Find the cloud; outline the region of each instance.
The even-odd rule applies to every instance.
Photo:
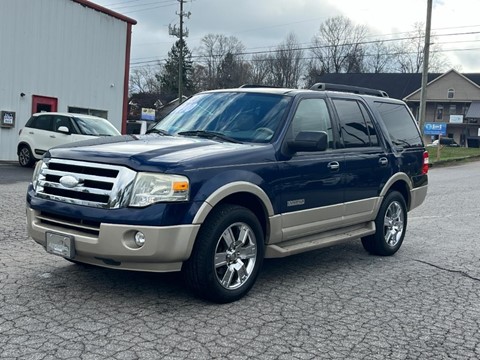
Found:
[[[395,38],[412,29],[415,23],[425,23],[427,2],[416,0],[403,0],[401,3],[381,0],[215,0],[196,0],[184,2],[184,12],[191,12],[190,19],[185,18],[185,26],[190,32],[186,40],[189,47],[195,54],[195,49],[199,47],[202,37],[211,33],[237,36],[248,50],[267,50],[275,47],[283,41],[289,33],[294,32],[300,43],[307,45],[318,31],[320,24],[330,17],[343,15],[351,19],[355,24],[368,26],[376,36]],[[114,0],[94,0],[97,4],[104,5],[112,4],[112,9],[138,20],[138,24],[133,27],[132,52],[132,63],[154,59],[164,59],[174,43],[177,39],[168,34],[168,24],[178,24],[179,3],[175,0],[163,0],[156,3],[150,0],[122,0]],[[435,33],[441,35],[442,46],[447,49],[480,47],[480,39],[467,35],[448,37],[443,34],[455,32],[480,31],[478,16],[480,12],[480,0],[457,0],[453,1],[433,0],[432,28]],[[475,65],[472,61],[475,50],[468,52],[464,50],[455,52],[445,52],[453,65],[460,61],[463,68],[472,71],[480,71],[480,65]],[[468,40],[473,42],[461,43]]]

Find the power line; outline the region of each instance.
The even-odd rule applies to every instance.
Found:
[[[415,35],[415,36],[395,38],[391,39],[379,39],[354,43],[348,43],[342,44],[339,46],[365,45],[378,43],[393,42],[413,40],[417,40],[424,37],[420,35]],[[255,51],[246,51],[233,54],[232,55],[240,56],[247,55],[255,55],[275,53],[280,50],[270,48],[269,50]],[[296,51],[312,50],[331,47],[333,45],[314,45],[311,43],[303,43],[309,45],[291,49],[289,50]],[[461,32],[435,35],[437,37],[472,35],[476,35],[480,34],[480,31],[471,31],[469,32]],[[131,64],[132,67],[144,64],[158,63],[160,61],[164,61],[167,59],[160,59],[156,59],[141,61],[132,61]],[[471,51],[476,49],[450,49],[448,50],[438,50],[434,52],[437,52]],[[453,43],[465,42],[478,42],[479,40],[466,40],[462,41],[460,40]],[[199,59],[207,57],[202,55],[192,55],[192,58]],[[222,56],[222,53],[217,55],[212,55],[218,57]],[[472,26],[459,27],[459,28],[474,27]],[[401,53],[393,53],[391,55],[398,55]],[[443,44],[441,41],[437,45]],[[451,28],[443,28],[446,29],[453,29]],[[443,42],[446,43],[451,43],[453,42]],[[142,57],[137,60],[143,59]],[[261,46],[256,48],[262,48]]]
[[[393,52],[376,54],[367,53],[363,54],[364,57],[387,56],[412,55],[416,54],[418,52],[398,51]],[[158,66],[160,62],[166,61],[166,59],[157,59],[153,60],[134,63],[131,63],[131,68],[137,68],[145,66],[153,67],[151,66]],[[459,49],[448,49],[434,50],[430,52],[432,53],[456,52],[465,51],[476,51],[480,50],[480,48],[463,48]],[[313,56],[306,56],[299,58],[302,60],[314,60],[319,57]],[[254,62],[258,62],[267,61],[270,59],[250,59],[247,61]],[[204,56],[196,56],[199,58]]]

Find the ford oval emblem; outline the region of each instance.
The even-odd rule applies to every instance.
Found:
[[[71,175],[67,175],[62,177],[61,177],[59,181],[61,185],[67,188],[73,188],[77,186],[80,182],[80,180],[75,177]]]

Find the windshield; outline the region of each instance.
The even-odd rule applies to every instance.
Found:
[[[202,136],[219,139],[231,139],[235,141],[265,143],[270,141],[275,133],[291,99],[282,95],[235,92],[217,92],[196,95],[178,107],[156,125],[154,129],[166,132],[172,135],[176,134],[186,136]]]
[[[104,119],[100,118],[87,117],[75,116],[75,120],[77,124],[80,129],[82,134],[86,135],[103,136],[113,136],[120,135],[119,131],[108,121]]]

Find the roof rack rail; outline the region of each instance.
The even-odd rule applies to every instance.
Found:
[[[280,87],[267,85],[251,84],[245,84],[243,85],[242,85],[238,88],[278,88]]]
[[[385,91],[381,90],[367,88],[347,85],[327,83],[316,83],[309,89],[319,91],[328,91],[326,90],[333,91],[346,92],[358,94],[370,95],[382,97],[389,97]]]

